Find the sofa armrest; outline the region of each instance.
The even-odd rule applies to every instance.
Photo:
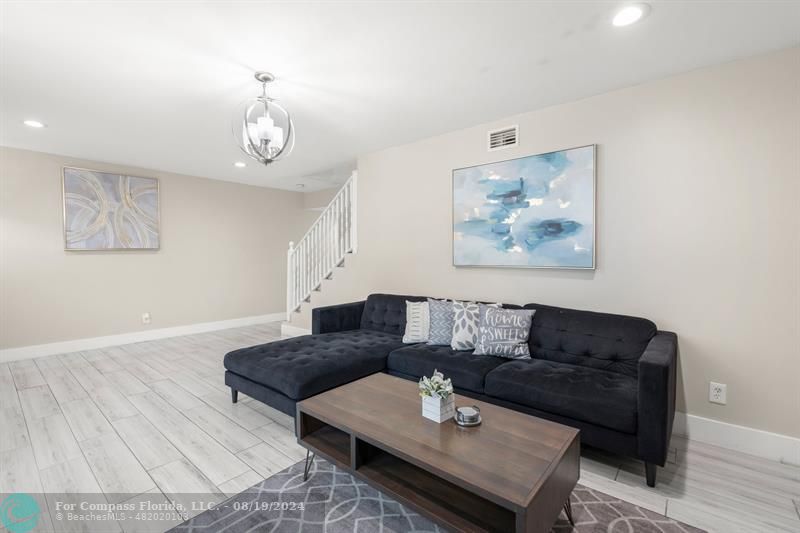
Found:
[[[675,409],[677,361],[677,335],[671,332],[659,331],[650,341],[638,363],[638,454],[644,461],[664,466],[672,430]]]
[[[315,308],[312,311],[312,334],[318,334],[360,329],[361,320],[365,305],[365,301],[355,302]]]

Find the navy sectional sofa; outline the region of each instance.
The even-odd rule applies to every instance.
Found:
[[[296,402],[379,371],[415,381],[437,369],[451,378],[457,393],[579,428],[583,443],[615,453],[639,458],[645,462],[647,483],[654,487],[657,465],[665,465],[675,408],[677,340],[676,334],[658,330],[653,322],[640,318],[530,304],[523,307],[535,310],[529,341],[531,359],[513,360],[453,350],[448,346],[403,343],[406,301],[424,301],[425,297],[382,294],[372,294],[364,301],[313,309],[311,334],[229,352],[224,359],[226,385],[230,386],[234,403],[240,391],[294,417]]]

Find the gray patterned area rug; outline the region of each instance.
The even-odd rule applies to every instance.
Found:
[[[298,463],[172,529],[176,533],[204,533],[215,532],[238,533],[262,532],[277,533],[421,533],[446,532],[442,528],[328,462],[316,458],[308,482],[303,482],[304,461]],[[553,528],[553,533],[693,533],[702,531],[594,490],[578,485],[572,495],[572,505],[575,528],[570,525],[563,513]]]

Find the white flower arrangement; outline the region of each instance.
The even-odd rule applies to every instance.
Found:
[[[420,396],[424,398],[427,397],[445,399],[454,393],[451,379],[445,379],[442,373],[435,370],[433,374],[430,378],[426,377],[422,377],[419,382]]]

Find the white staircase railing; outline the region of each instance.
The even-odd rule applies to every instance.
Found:
[[[291,313],[300,309],[302,303],[310,301],[312,292],[320,290],[323,280],[331,278],[336,267],[342,265],[347,254],[356,252],[357,246],[356,218],[357,184],[357,173],[353,172],[351,176],[330,202],[304,236],[297,244],[289,243],[287,262],[287,320],[291,318]]]

